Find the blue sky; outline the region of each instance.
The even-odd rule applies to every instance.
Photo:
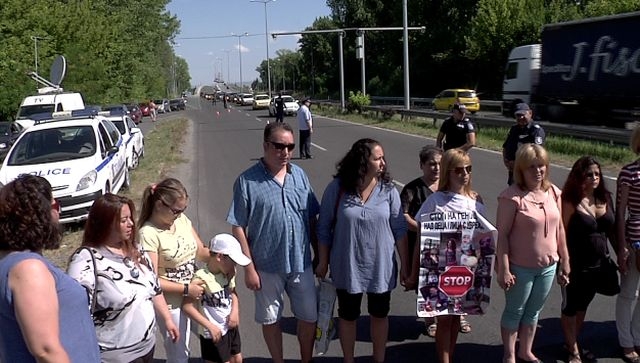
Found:
[[[251,2],[247,0],[172,0],[166,8],[181,21],[180,32],[176,39],[175,53],[188,61],[192,85],[211,84],[214,74],[221,73],[223,79],[227,80],[227,73],[231,82],[240,82],[239,68],[238,39],[240,39],[242,55],[242,81],[249,82],[259,77],[255,70],[262,60],[266,60],[265,19],[265,5],[261,2]],[[324,0],[276,0],[267,4],[268,33],[301,31],[312,24],[316,18],[329,15],[330,11]],[[282,36],[274,39],[269,35],[269,54],[272,59],[277,49],[297,49],[298,36]],[[241,38],[230,36],[231,33],[244,34],[246,31],[249,35]]]

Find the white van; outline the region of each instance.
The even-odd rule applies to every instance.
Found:
[[[51,87],[46,87],[38,90],[39,95],[28,96],[22,101],[16,117],[16,121],[25,128],[32,126],[35,122],[31,118],[32,115],[40,113],[49,113],[65,111],[81,110],[85,108],[84,102],[81,94],[76,92],[63,92],[57,91]]]

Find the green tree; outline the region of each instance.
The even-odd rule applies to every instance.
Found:
[[[135,1],[113,0],[31,0],[27,7],[22,0],[4,0],[0,10],[0,39],[3,45],[0,51],[0,78],[3,84],[0,88],[0,118],[13,118],[21,100],[26,96],[34,93],[38,86],[25,75],[35,68],[33,35],[42,38],[38,43],[38,73],[48,79],[50,66],[57,55],[64,55],[67,61],[67,75],[62,85],[66,90],[81,91],[87,104],[100,104],[126,102],[167,95],[173,84],[172,72],[175,55],[170,45],[179,31],[179,21],[165,10],[169,0],[141,0]],[[177,62],[176,70],[179,82],[188,87],[189,80],[186,62]]]

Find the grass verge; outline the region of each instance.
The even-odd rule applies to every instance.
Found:
[[[621,167],[637,158],[628,147],[555,135],[548,135],[544,146],[550,154],[553,163],[570,167],[580,156],[591,155],[596,157],[603,167],[609,174],[616,175]],[[313,110],[316,114],[349,121],[408,133],[427,137],[436,138],[442,121],[436,122],[430,118],[415,117],[408,120],[401,120],[399,115],[376,117],[375,113],[367,112],[360,114],[342,114],[338,108],[324,105],[320,105]],[[508,132],[508,128],[492,127],[476,125],[478,129],[476,135],[478,147],[498,151],[502,151],[502,145]]]
[[[136,203],[136,207],[139,211],[142,194],[146,186],[159,180],[166,176],[171,169],[178,164],[186,161],[182,155],[181,146],[183,145],[188,125],[188,120],[181,118],[156,124],[156,128],[145,135],[145,156],[141,159],[138,167],[131,172],[131,187],[126,190],[121,190],[119,194],[129,197]],[[68,258],[81,243],[84,223],[67,224],[60,249],[44,251],[44,255],[52,261],[56,266],[66,270]]]

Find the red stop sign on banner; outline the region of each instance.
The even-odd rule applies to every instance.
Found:
[[[443,293],[450,297],[460,297],[465,295],[473,285],[473,280],[474,276],[472,271],[466,266],[450,266],[445,268],[444,272],[440,274],[438,287]]]

